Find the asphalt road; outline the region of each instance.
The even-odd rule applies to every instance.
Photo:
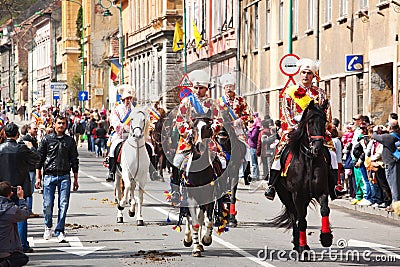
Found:
[[[191,248],[184,247],[182,243],[184,232],[179,233],[172,229],[176,222],[178,209],[172,207],[165,201],[164,190],[169,189],[169,182],[151,181],[147,182],[143,214],[146,226],[138,227],[135,219],[128,216],[125,208],[123,225],[115,223],[117,210],[113,200],[113,184],[105,182],[106,170],[101,163],[102,159],[88,153],[85,145],[79,149],[80,157],[79,191],[72,192],[68,214],[66,234],[69,243],[61,244],[54,239],[47,241],[42,239],[44,227],[42,217],[29,220],[29,239],[36,252],[30,255],[29,266],[131,266],[136,265],[157,266],[289,266],[296,264],[300,266],[358,266],[368,265],[375,266],[400,266],[400,239],[399,222],[368,214],[352,211],[331,205],[331,223],[335,242],[330,251],[320,245],[319,239],[320,223],[319,207],[309,207],[307,237],[312,254],[309,261],[300,261],[297,254],[292,252],[291,232],[273,227],[268,221],[278,214],[282,205],[277,197],[273,203],[263,198],[263,190],[257,189],[258,181],[249,186],[239,185],[237,206],[239,226],[221,235],[213,234],[213,244],[205,250],[200,258],[191,257]],[[34,212],[42,214],[42,195],[34,193]],[[167,221],[168,216],[171,222]]]

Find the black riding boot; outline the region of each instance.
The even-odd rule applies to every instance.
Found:
[[[328,187],[329,185],[329,193],[331,200],[333,200],[337,198],[337,196],[335,188],[337,184],[338,176],[338,170],[336,169],[330,169],[329,172]]]
[[[107,182],[113,182],[115,179],[116,164],[115,159],[114,157],[110,157],[109,160],[109,173],[107,178],[106,179]]]
[[[280,171],[272,169],[270,171],[270,175],[268,184],[268,188],[266,190],[264,194],[267,199],[272,200],[274,199],[276,192],[274,187],[277,180],[280,176]]]
[[[171,188],[171,203],[174,204],[178,204],[180,201],[180,178],[181,172],[177,167],[173,166],[172,167]]]

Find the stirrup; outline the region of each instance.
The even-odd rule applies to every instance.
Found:
[[[264,195],[267,199],[272,200],[274,200],[276,192],[275,188],[273,186],[269,186],[265,192]]]
[[[106,179],[107,182],[114,182],[115,178],[114,173],[109,173],[107,178]]]

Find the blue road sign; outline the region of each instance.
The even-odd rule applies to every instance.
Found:
[[[60,91],[56,90],[54,90],[53,93],[53,99],[56,100],[60,99]]]
[[[81,101],[87,101],[88,99],[88,92],[86,91],[82,91],[78,92],[78,100]]]
[[[347,72],[362,71],[363,69],[363,55],[346,55],[346,62],[345,71]]]

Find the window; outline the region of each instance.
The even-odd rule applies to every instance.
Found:
[[[313,29],[314,25],[314,0],[308,0],[308,29]]]
[[[256,50],[258,49],[259,29],[259,9],[258,4],[257,2],[254,6],[254,39],[254,49]]]
[[[283,35],[284,19],[284,4],[283,0],[280,0],[279,3],[279,25],[278,38],[279,40],[283,40]]]
[[[368,7],[368,0],[360,0],[360,9],[367,9]]]
[[[266,26],[266,44],[268,45],[270,42],[270,34],[271,16],[271,0],[266,0],[266,22],[265,20]]]
[[[340,17],[343,17],[348,15],[348,0],[340,0]]]
[[[292,35],[297,35],[298,33],[298,0],[293,0],[292,3]]]
[[[327,23],[331,22],[332,18],[332,0],[325,0],[324,17],[324,22]]]
[[[330,81],[325,81],[325,91],[328,98],[331,98],[331,86]]]

